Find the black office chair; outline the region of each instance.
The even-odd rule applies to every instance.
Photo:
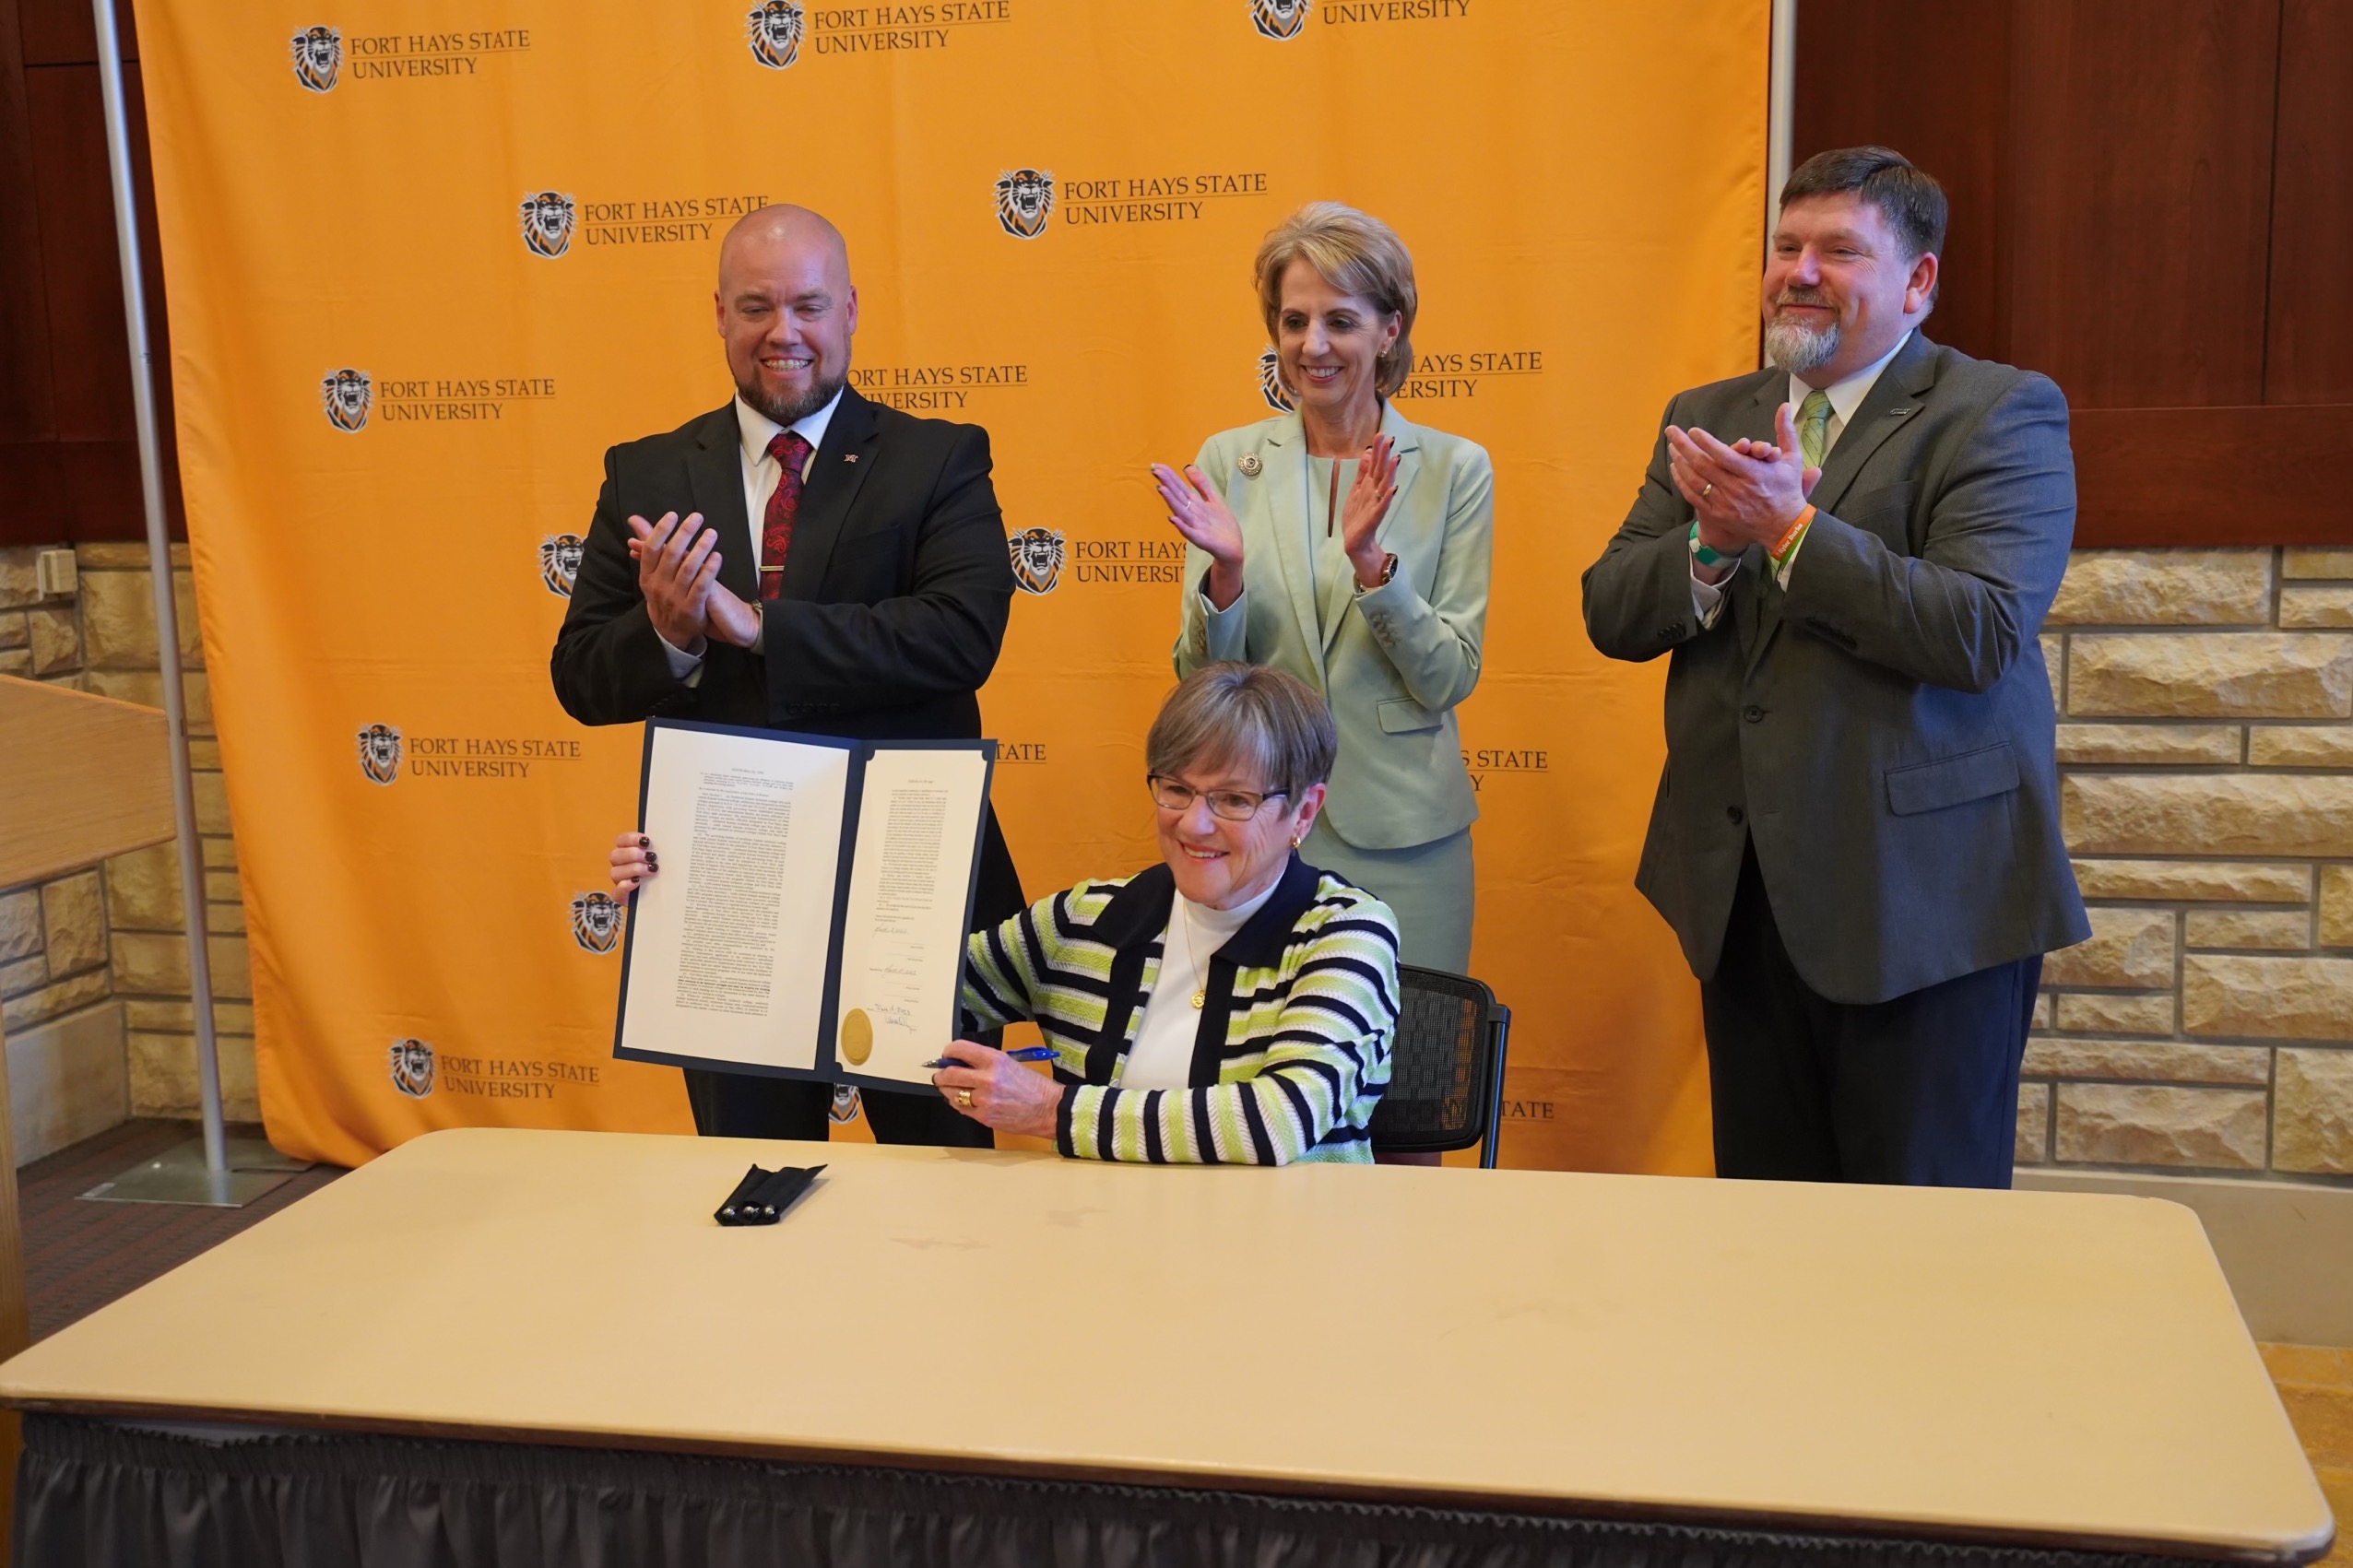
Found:
[[[1481,1146],[1481,1168],[1493,1169],[1496,1163],[1505,1063],[1510,1012],[1484,983],[1465,976],[1400,964],[1401,1009],[1392,1052],[1390,1082],[1368,1126],[1376,1153],[1429,1153]]]

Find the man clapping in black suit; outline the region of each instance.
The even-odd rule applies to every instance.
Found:
[[[780,205],[745,217],[723,239],[715,308],[737,396],[674,430],[612,447],[571,601],[550,660],[555,692],[567,712],[585,725],[627,724],[664,715],[864,738],[973,738],[981,733],[976,694],[997,659],[1014,588],[984,430],[915,417],[869,401],[846,384],[859,307],[842,234],[819,214]],[[685,1075],[697,1127],[704,1135],[824,1138],[830,1095],[824,1085],[691,1069]],[[937,1095],[875,1094],[866,1098],[876,1137],[888,1142],[987,1145],[987,1129],[958,1114]],[[1026,906],[993,809],[987,819],[973,921],[991,926]]]

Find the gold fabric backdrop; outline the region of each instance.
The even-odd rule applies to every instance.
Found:
[[[1337,197],[1388,218],[1413,247],[1424,301],[1406,415],[1484,443],[1496,461],[1496,579],[1482,682],[1462,720],[1481,803],[1476,969],[1516,1010],[1505,1162],[1662,1173],[1707,1170],[1707,1111],[1695,989],[1668,933],[1629,885],[1660,760],[1662,666],[1605,666],[1580,631],[1577,576],[1623,514],[1669,394],[1754,365],[1769,0],[1629,6],[1590,0],[961,0],[834,6],[747,0],[322,0],[298,6],[137,0],[168,290],[182,459],[215,707],[252,928],[261,1098],[272,1139],[291,1153],[355,1162],[432,1126],[483,1124],[684,1130],[677,1073],[610,1060],[620,942],[599,873],[610,835],[632,819],[640,731],[578,727],[551,697],[547,657],[608,444],[677,426],[730,394],[710,303],[718,235],[749,206],[790,199],[825,211],[847,234],[863,304],[853,383],[869,397],[989,429],[1008,529],[1035,546],[985,712],[1002,751],[996,798],[1031,896],[1153,858],[1140,737],[1171,676],[1180,548],[1152,498],[1148,463],[1189,460],[1206,433],[1266,417],[1249,260],[1262,232],[1304,200]]]

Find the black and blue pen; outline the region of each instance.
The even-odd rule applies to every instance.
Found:
[[[1052,1048],[1040,1045],[1006,1051],[1002,1054],[1015,1061],[1039,1061],[1051,1059],[1055,1054]],[[923,1063],[925,1068],[934,1070],[971,1065],[951,1058],[940,1058]]]

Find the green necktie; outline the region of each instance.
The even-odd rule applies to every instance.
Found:
[[[1830,402],[1824,390],[1811,390],[1800,405],[1796,419],[1800,446],[1805,466],[1817,468],[1822,466],[1827,444],[1827,426],[1833,411]]]

